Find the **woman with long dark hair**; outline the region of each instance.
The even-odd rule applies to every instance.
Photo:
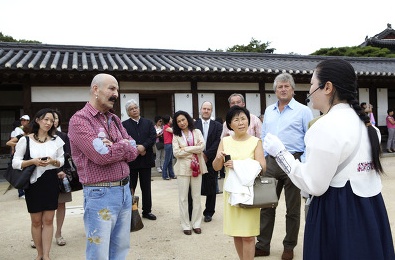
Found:
[[[203,135],[199,129],[195,129],[193,120],[187,112],[183,111],[177,111],[174,115],[175,124],[173,124],[173,139],[172,143],[174,155],[177,159],[174,169],[178,179],[179,201],[181,224],[185,235],[192,235],[192,230],[197,234],[201,234],[201,229],[200,225],[202,217],[201,196],[201,192],[202,174],[206,173],[207,169],[203,154],[205,146]],[[189,186],[191,190],[192,204],[192,212],[191,219],[189,218],[188,201],[188,196]]]
[[[395,259],[393,241],[386,209],[381,192],[382,187],[380,175],[384,172],[380,160],[380,131],[370,122],[370,118],[359,104],[357,97],[357,79],[355,70],[349,62],[339,59],[328,59],[318,64],[312,76],[310,93],[314,93],[311,97],[313,104],[313,108],[320,110],[324,115],[310,127],[305,136],[306,152],[305,164],[296,159],[284,148],[280,140],[275,135],[267,135],[264,140],[264,148],[271,156],[275,156],[278,164],[287,173],[294,184],[307,193],[311,194],[311,201],[306,220],[303,255],[303,259],[369,259],[382,260]]]
[[[64,153],[63,149],[64,141],[55,135],[54,118],[54,114],[52,109],[47,108],[38,111],[31,121],[31,134],[20,139],[16,146],[12,164],[13,168],[20,169],[32,165],[37,165],[30,179],[30,187],[25,190],[26,202],[28,211],[31,217],[31,229],[32,235],[37,252],[37,259],[50,259],[49,256],[53,232],[53,218],[58,205],[59,186],[58,185],[58,168],[64,164]],[[27,137],[29,140],[29,146],[31,159],[23,160],[27,146]]]

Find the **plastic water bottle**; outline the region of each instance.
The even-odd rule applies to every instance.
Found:
[[[67,178],[68,177],[64,177],[63,179],[63,183],[65,190],[65,192],[71,192],[71,189],[70,184]]]
[[[104,128],[102,127],[99,128],[98,139],[99,137],[102,141],[105,137],[106,139],[106,133],[105,135]]]

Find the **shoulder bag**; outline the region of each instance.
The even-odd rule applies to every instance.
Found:
[[[275,178],[267,177],[263,177],[258,175],[255,180],[253,186],[253,191],[254,195],[253,200],[253,204],[251,205],[243,204],[239,204],[240,207],[245,208],[273,208],[277,207],[278,203],[278,197],[276,191],[277,181]]]
[[[12,164],[13,157],[11,157],[11,158],[6,171],[4,174],[4,178],[15,188],[19,189],[23,189],[25,190],[29,188],[30,184],[30,177],[31,175],[34,171],[36,167],[34,164],[26,167],[21,170],[17,169],[13,169]],[[28,136],[24,136],[26,137],[26,149],[25,154],[23,160],[27,160],[31,159],[30,154],[30,147],[29,143],[30,139]]]
[[[66,177],[68,180],[71,188],[71,192],[82,190],[83,188],[82,184],[79,182],[79,178],[76,167],[70,155],[66,153],[65,156],[65,163],[63,167],[63,171],[66,175]],[[63,182],[60,178],[59,181],[59,186],[60,190],[62,193],[66,193]]]
[[[156,142],[155,145],[157,150],[161,150],[164,149],[164,143],[159,141],[160,142]]]

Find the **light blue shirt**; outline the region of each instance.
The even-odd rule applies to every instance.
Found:
[[[298,102],[293,97],[290,102],[284,108],[282,112],[279,111],[278,105],[278,101],[274,104],[271,105],[266,108],[263,121],[261,139],[263,140],[267,133],[270,133],[277,136],[281,140],[288,151],[292,153],[305,151],[304,137],[308,129],[308,124],[314,117],[310,108]],[[265,156],[268,155],[265,151]]]

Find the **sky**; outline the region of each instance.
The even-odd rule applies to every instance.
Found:
[[[253,37],[263,43],[269,42],[269,48],[274,48],[276,54],[284,54],[293,53],[307,55],[321,48],[356,46],[364,42],[366,36],[372,37],[386,29],[389,22],[395,30],[395,0],[360,1],[354,0],[334,0],[328,1],[306,0],[246,0],[242,1],[228,0],[138,0],[113,0],[109,1],[97,0],[0,0],[0,32],[16,39],[36,40],[46,44],[155,49],[193,50],[224,49],[236,45],[247,45]]]

